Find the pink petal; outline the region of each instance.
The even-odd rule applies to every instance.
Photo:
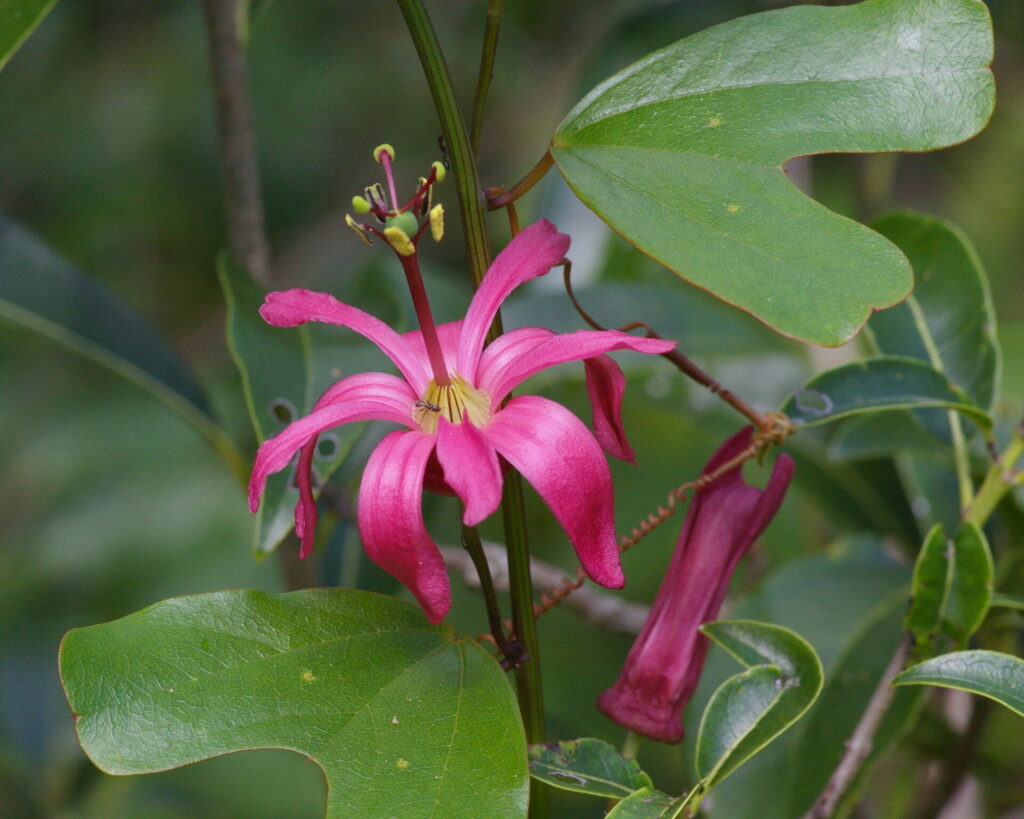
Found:
[[[346,327],[358,333],[374,343],[390,358],[418,394],[422,393],[430,378],[428,361],[416,355],[402,337],[386,324],[368,313],[341,302],[329,294],[300,289],[267,293],[264,304],[260,309],[260,314],[269,324],[280,327],[294,327],[312,320]]]
[[[463,321],[459,320],[442,324],[437,327],[438,338],[444,360],[449,373],[456,371],[456,354]],[[405,332],[402,337],[409,345],[416,355],[429,364],[429,359],[420,329]],[[429,374],[429,378],[433,378],[432,369]]]
[[[555,335],[554,331],[538,327],[526,327],[508,331],[486,347],[481,356],[477,368],[478,378],[475,385],[492,397],[494,388],[500,383],[506,371],[517,366],[517,362],[525,355]],[[496,405],[499,401],[492,403]]]
[[[568,249],[570,241],[568,236],[558,233],[553,225],[546,220],[540,220],[520,232],[495,259],[470,304],[464,322],[458,349],[457,366],[458,373],[472,383],[477,383],[476,370],[486,334],[502,302],[520,284],[544,274],[561,261]]]
[[[457,424],[450,423],[443,416],[439,418],[437,434],[437,456],[443,470],[445,482],[464,503],[463,522],[469,526],[474,526],[492,514],[501,502],[503,479],[497,456],[493,448],[477,428],[467,421]]]
[[[351,422],[375,419],[391,421],[410,426],[411,407],[405,403],[404,408],[396,407],[392,401],[369,397],[363,399],[331,404],[292,423],[278,434],[261,445],[257,453],[248,491],[250,510],[256,512],[268,475],[279,471],[287,466],[296,450],[303,446],[314,436],[330,428]]]
[[[635,454],[628,442],[621,420],[621,404],[625,389],[625,376],[617,363],[608,356],[603,355],[584,360],[588,393],[592,405],[594,434],[604,451],[616,458],[635,464]]]
[[[354,401],[369,401],[389,403],[395,408],[396,413],[405,415],[406,419],[405,424],[411,428],[418,427],[412,419],[412,409],[419,395],[413,391],[408,382],[396,376],[385,373],[369,372],[346,377],[340,380],[327,389],[316,402],[312,411],[316,411],[332,404]]]
[[[512,399],[481,431],[487,439],[533,486],[548,505],[568,535],[587,574],[598,584],[617,589],[624,585],[614,527],[612,482],[607,463],[596,440],[579,419],[561,405],[538,396],[521,396]]]
[[[426,531],[421,508],[424,472],[435,442],[434,437],[421,432],[395,431],[386,436],[373,452],[365,469],[359,493],[358,510],[359,529],[366,553],[377,565],[394,576],[412,592],[432,623],[440,622],[451,606],[451,593],[448,577],[438,548]]]
[[[676,342],[659,339],[638,338],[618,331],[592,331],[582,330],[571,333],[554,335],[514,358],[508,357],[500,361],[496,360],[486,371],[480,366],[477,383],[488,393],[493,404],[500,403],[509,392],[525,379],[544,369],[563,363],[595,357],[614,350],[631,350],[642,353],[657,354],[666,352],[675,346]]]

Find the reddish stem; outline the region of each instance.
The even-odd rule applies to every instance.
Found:
[[[412,298],[413,303],[436,384],[440,386],[448,385],[450,380],[433,318],[419,268],[417,254],[407,256],[399,256],[403,267]]]

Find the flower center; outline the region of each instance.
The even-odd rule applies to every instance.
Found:
[[[474,426],[480,427],[490,419],[490,399],[485,393],[473,387],[458,374],[451,374],[449,384],[438,385],[435,380],[431,380],[423,396],[416,404],[413,413],[414,419],[426,433],[433,434],[437,432],[438,418],[443,415],[452,424],[462,424],[465,415]]]

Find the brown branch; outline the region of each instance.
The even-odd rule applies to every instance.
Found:
[[[852,784],[870,753],[874,742],[874,738],[893,696],[892,681],[902,669],[909,653],[910,641],[905,635],[898,645],[852,735],[846,743],[843,755],[825,787],[810,810],[804,815],[803,819],[829,819],[833,817],[839,801]]]
[[[638,634],[649,612],[648,606],[633,603],[590,587],[581,589],[567,604],[591,622],[610,630],[633,634]],[[484,543],[484,551],[495,589],[506,591],[509,585],[507,563],[504,547],[490,543]],[[479,584],[478,576],[471,558],[465,550],[453,547],[441,547],[441,553],[446,564],[457,571],[468,584],[475,586]],[[539,585],[554,586],[568,580],[562,568],[531,558],[531,574]]]
[[[270,283],[271,261],[269,246],[265,232],[265,220],[243,49],[237,33],[236,0],[202,0],[209,45],[211,75],[215,101],[219,153],[226,208],[228,241],[234,261],[246,268],[255,280],[265,285]]]
[[[508,190],[498,187],[489,188],[484,191],[487,203],[487,209],[492,211],[503,208],[514,202],[528,191],[541,180],[554,163],[553,157],[549,149],[544,155],[519,183]]]

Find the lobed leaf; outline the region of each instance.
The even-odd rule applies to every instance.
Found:
[[[798,6],[751,15],[715,26],[651,54],[597,86],[567,114],[552,139],[551,152],[563,176],[581,200],[634,245],[692,283],[749,312],[783,334],[822,345],[839,345],[853,336],[874,310],[891,305],[906,297],[913,283],[907,260],[890,242],[863,226],[831,212],[802,194],[786,177],[782,164],[794,156],[832,152],[924,151],[955,144],[977,133],[989,119],[994,102],[991,25],[985,5],[977,0],[868,0],[844,7]]]
[[[528,789],[525,738],[513,693],[497,663],[477,642],[456,639],[448,626],[430,626],[416,606],[368,592],[317,589],[274,595],[255,591],[229,591],[167,600],[114,622],[70,631],[60,646],[60,672],[82,747],[99,768],[114,775],[162,771],[230,752],[258,748],[284,748],[308,755],[324,772],[328,787],[327,816],[508,816],[525,814]]]

